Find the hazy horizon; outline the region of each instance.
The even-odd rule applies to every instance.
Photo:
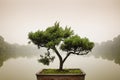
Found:
[[[39,29],[43,30],[47,28],[48,27],[53,25],[55,21],[59,21],[62,26],[62,27],[69,26],[74,30],[75,34],[77,34],[83,37],[87,37],[92,41],[100,43],[104,41],[111,40],[115,37],[117,37],[120,33],[120,1],[118,0],[50,0],[52,1],[44,0],[0,0],[0,35],[4,37],[5,41],[9,42],[10,43],[27,44],[28,41],[27,36],[30,31],[35,31]]]

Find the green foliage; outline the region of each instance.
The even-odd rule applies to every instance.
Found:
[[[74,35],[73,29],[72,31],[71,28],[65,27],[65,29],[60,26],[58,22],[57,22],[53,25],[55,26],[48,27],[45,31],[41,31],[39,30],[35,32],[30,32],[28,36],[29,36],[29,38],[34,44],[38,46],[38,48],[43,47],[47,48],[48,52],[51,49],[56,53],[60,61],[60,67],[58,67],[62,69],[63,64],[70,54],[74,54],[81,55],[87,54],[90,50],[91,51],[94,46],[94,43],[89,41],[87,38],[82,38],[77,35]],[[50,57],[50,56],[45,55],[40,57],[42,58],[38,61],[41,62],[45,65],[49,65],[49,63],[53,61],[54,57]],[[56,46],[60,45],[60,49],[67,52],[67,54],[65,58],[63,59],[61,55],[58,51],[56,47]]]
[[[55,58],[55,56],[50,56],[49,53],[45,53],[44,57],[43,55],[40,55],[40,59],[37,61],[40,62],[45,65],[49,65],[51,61],[52,62],[53,62]]]
[[[70,51],[74,53],[72,54],[76,54],[79,55],[80,53],[81,52],[86,51],[84,52],[88,51],[87,52],[91,51],[94,45],[94,43],[89,41],[87,38],[81,38],[77,35],[73,36],[72,36],[64,40],[64,41],[61,45],[60,49],[64,51],[70,52]],[[77,52],[79,53],[76,53]]]
[[[33,33],[34,32],[30,32],[28,36],[29,36],[29,38],[34,44],[38,46],[38,48],[41,47],[53,48],[53,46],[58,45],[59,45],[59,44],[63,39],[71,36],[72,34],[73,36],[73,31],[69,28],[65,27],[67,28],[64,29],[58,25],[60,24],[56,22],[54,25],[55,26],[49,27],[44,31],[41,31],[39,30]]]

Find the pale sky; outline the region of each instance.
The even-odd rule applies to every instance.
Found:
[[[47,28],[48,27],[53,25],[55,21],[59,21],[64,28],[67,25],[71,27],[74,31],[74,32],[82,37],[86,37],[95,42],[99,42],[99,43],[103,41],[111,40],[115,37],[120,34],[120,0],[0,0],[0,35],[4,37],[6,41],[10,43],[27,44],[28,40],[28,36],[27,36],[30,31],[35,31],[39,29],[42,30]]]

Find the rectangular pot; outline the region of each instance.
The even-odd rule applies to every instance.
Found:
[[[85,75],[86,75],[82,70],[82,73],[78,74],[41,74],[41,71],[37,73],[36,72],[37,80],[85,80]]]

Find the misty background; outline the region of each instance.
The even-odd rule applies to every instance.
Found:
[[[47,50],[45,49],[38,49],[37,46],[36,46],[32,44],[28,44],[29,40],[28,39],[28,33],[32,31],[40,30],[44,30],[48,27],[53,25],[56,21],[60,22],[61,27],[66,27],[66,25],[72,29],[77,34],[82,37],[86,37],[90,39],[90,41],[95,42],[95,46],[91,53],[84,57],[77,56],[71,56],[65,64],[65,68],[68,67],[76,67],[84,69],[87,74],[86,76],[86,80],[120,80],[120,75],[119,77],[120,71],[120,0],[0,0],[0,79],[3,80],[36,80],[35,72],[36,72],[40,69],[45,68],[47,67],[37,62],[37,58],[38,59],[40,54],[45,54],[43,53]],[[51,65],[46,68],[56,67],[54,68],[56,68],[58,60],[55,59],[55,62]],[[73,63],[78,62],[79,60],[79,63],[73,65]],[[19,72],[19,74],[16,73]]]
[[[63,27],[67,26],[72,28],[76,34],[80,35],[82,37],[86,37],[90,39],[90,41],[92,41],[96,43],[94,48],[92,52],[93,55],[97,57],[101,57],[106,59],[106,55],[108,60],[115,60],[116,63],[120,63],[117,55],[119,55],[119,43],[120,27],[120,0],[49,0],[51,1],[45,0],[0,0],[0,36],[1,34],[0,41],[0,52],[2,55],[6,55],[2,53],[10,54],[9,55],[4,57],[9,58],[9,56],[15,57],[16,54],[20,54],[21,56],[25,56],[25,55],[29,56],[28,54],[32,55],[33,54],[38,51],[39,52],[37,48],[30,45],[28,47],[28,34],[29,32],[39,30],[37,29],[43,30],[50,26],[51,26],[57,21],[61,23],[59,24]],[[2,62],[6,60],[7,59],[3,60],[0,60]]]
[[[1,35],[0,37],[0,66],[2,66],[5,61],[10,59],[13,58],[26,57],[30,58],[39,56],[40,54],[44,54],[45,51],[46,53],[46,49],[38,49],[37,46],[32,45],[34,44],[25,45],[11,44],[7,42],[5,42],[3,37]],[[118,37],[113,38],[113,40],[109,40],[105,42],[100,43],[102,44],[96,43],[95,42],[95,46],[92,51],[87,57],[91,56],[92,55],[96,57],[94,58],[100,58],[100,57],[104,59],[111,60],[109,61],[114,61],[115,63],[120,65],[120,43],[119,45],[120,41],[120,35],[116,36]]]
[[[34,31],[39,30],[37,29],[43,30],[50,26],[52,26],[55,22],[56,21],[60,22],[60,25],[63,27],[67,26],[72,28],[76,34],[80,35],[82,37],[88,37],[91,41],[98,42],[100,43],[104,41],[111,40],[115,37],[120,34],[120,0],[48,0],[50,1],[46,0],[0,0],[0,35],[4,37],[7,42],[14,44],[14,43],[21,44],[27,44],[28,40],[27,36],[30,31]]]
[[[11,44],[5,41],[5,37],[4,39],[1,35],[0,38],[0,79],[3,80],[37,80],[35,75],[38,71],[43,69],[46,68],[58,68],[58,64],[59,64],[57,56],[54,62],[49,65],[51,66],[46,66],[38,62],[39,56],[40,54],[44,54],[45,51],[46,53],[46,49],[38,49],[37,46],[35,46],[32,44],[27,45]],[[118,37],[113,38],[113,40],[111,40],[104,42],[100,44],[99,43],[95,43],[95,47],[93,48],[92,52],[85,56],[79,56],[71,55],[65,63],[64,68],[79,68],[84,70],[86,74],[86,80],[118,80],[120,79],[119,75],[120,71],[120,35],[116,36]],[[52,55],[56,55],[54,54],[52,53]]]
[[[30,45],[26,45],[12,44],[9,43],[4,41],[4,39],[1,35],[0,37],[0,68],[2,66],[5,61],[10,59],[13,58],[26,57],[30,58],[36,56],[37,55],[38,57],[39,53],[40,53],[42,52],[35,47],[36,46]]]

